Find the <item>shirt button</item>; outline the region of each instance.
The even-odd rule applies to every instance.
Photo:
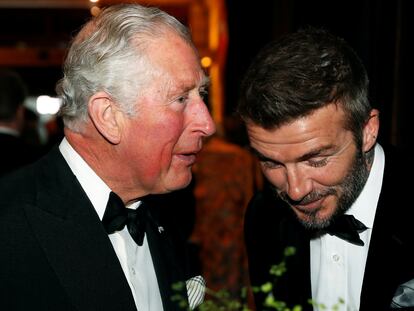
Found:
[[[134,276],[136,273],[135,269],[133,268],[131,268],[131,271]]]
[[[334,254],[332,257],[332,259],[336,262],[338,262],[340,260],[340,256],[338,254]]]

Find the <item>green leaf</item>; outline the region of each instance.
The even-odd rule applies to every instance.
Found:
[[[273,286],[271,282],[266,282],[268,283],[263,284],[260,289],[262,289],[260,290],[264,293],[268,293],[272,290]]]
[[[294,255],[296,252],[296,248],[294,247],[286,247],[284,251],[284,256],[287,257]]]

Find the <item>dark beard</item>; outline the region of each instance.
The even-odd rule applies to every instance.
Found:
[[[333,214],[330,218],[322,220],[317,219],[318,210],[308,213],[309,220],[297,218],[307,229],[320,229],[329,225],[332,221],[332,220],[345,213],[352,205],[359,196],[365,185],[369,175],[369,171],[365,160],[364,153],[359,149],[355,154],[354,160],[348,174],[344,178],[340,185],[329,187],[321,191],[313,191],[307,195],[299,202],[291,200],[285,191],[278,193],[276,188],[273,185],[272,188],[276,195],[286,202],[289,206],[297,204],[306,204],[330,195],[335,195],[338,197],[337,206]]]
[[[339,197],[337,210],[331,219],[343,214],[348,210],[360,195],[365,185],[369,175],[369,171],[362,151],[356,153],[354,162],[349,174],[345,178],[343,183],[341,187],[343,192],[341,196]]]

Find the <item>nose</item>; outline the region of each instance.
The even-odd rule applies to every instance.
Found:
[[[294,201],[300,201],[308,194],[312,191],[312,184],[311,180],[304,171],[299,168],[295,165],[291,167],[286,167],[286,171],[287,187],[286,192],[290,199]]]
[[[216,126],[208,109],[204,102],[201,99],[200,101],[196,103],[196,108],[193,112],[192,115],[193,127],[194,131],[196,131],[201,132],[203,136],[210,136],[215,133],[216,129]]]

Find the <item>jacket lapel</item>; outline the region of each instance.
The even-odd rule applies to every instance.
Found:
[[[80,185],[61,155],[57,148],[39,165],[38,177],[36,185],[38,193],[36,206],[26,206],[25,210],[29,221],[40,244],[52,268],[55,272],[73,303],[79,310],[136,310],[131,292],[111,243],[101,224],[98,216]]]
[[[149,207],[148,212],[149,221],[147,223],[146,231],[148,242],[161,296],[163,305],[165,311],[174,310],[184,310],[179,305],[178,301],[174,301],[173,297],[178,295],[182,299],[187,299],[187,292],[186,288],[176,289],[174,285],[185,281],[186,277],[183,270],[183,264],[178,256],[176,249],[178,246],[173,240],[173,236],[167,227],[161,226],[160,221],[161,217],[160,215],[163,209],[168,207],[163,205],[167,203],[163,195],[153,195],[144,199],[146,203]]]
[[[167,228],[160,225],[159,220],[160,206],[156,206],[156,204],[162,204],[158,198],[156,199],[152,198],[148,200],[150,206],[149,217],[150,220],[147,224],[146,232],[149,246],[156,274],[164,309],[165,311],[170,310],[183,310],[172,299],[174,295],[180,295],[182,298],[187,299],[187,292],[185,287],[179,291],[173,289],[173,285],[185,281],[184,273],[176,255],[175,248]]]

